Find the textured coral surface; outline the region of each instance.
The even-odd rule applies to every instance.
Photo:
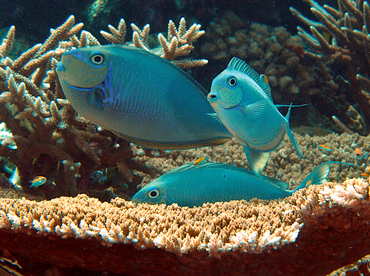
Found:
[[[342,184],[327,183],[302,190],[282,201],[275,201],[267,203],[256,201],[248,203],[244,201],[234,201],[227,203],[206,204],[202,207],[190,208],[182,208],[175,205],[167,206],[135,205],[122,199],[116,199],[109,203],[102,203],[96,199],[81,195],[74,198],[66,197],[36,203],[28,200],[0,199],[0,247],[11,251],[15,256],[29,258],[32,262],[49,263],[64,267],[84,268],[90,270],[102,270],[129,275],[141,274],[160,275],[184,275],[198,273],[209,275],[220,275],[231,272],[235,275],[323,275],[352,262],[368,253],[369,235],[364,235],[370,228],[368,222],[370,218],[368,180],[348,180]]]

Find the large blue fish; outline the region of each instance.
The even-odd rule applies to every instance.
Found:
[[[127,140],[146,147],[164,149],[179,149],[213,145],[224,143],[232,136],[222,124],[207,114],[213,112],[206,98],[207,91],[186,73],[168,61],[149,52],[137,48],[118,45],[106,45],[74,49],[63,54],[61,61],[57,66],[56,71],[65,96],[79,115]]]
[[[176,203],[180,206],[200,206],[204,203],[225,202],[233,200],[250,200],[254,198],[270,200],[284,198],[291,195],[296,191],[309,185],[321,184],[326,180],[331,164],[341,162],[333,162],[329,161],[319,166],[310,174],[306,178],[295,190],[285,190],[289,187],[287,183],[266,177],[262,178],[257,176],[253,173],[242,168],[228,165],[222,163],[204,162],[197,165],[194,163],[187,164],[170,171],[151,182],[136,193],[131,200],[136,203],[163,204],[169,204]]]
[[[283,105],[274,105],[271,95],[271,90],[264,75],[259,75],[250,66],[240,59],[233,57],[229,63],[227,68],[216,77],[212,82],[211,91],[207,96],[208,100],[216,113],[214,116],[219,118],[227,128],[244,148],[250,167],[256,174],[260,174],[267,162],[269,156],[269,152],[275,149],[281,142],[286,132],[300,156],[303,158],[303,154],[296,141],[290,129],[288,120],[289,120],[290,109],[284,118],[277,108]]]

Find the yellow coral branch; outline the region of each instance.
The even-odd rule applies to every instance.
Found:
[[[126,25],[125,20],[121,18],[118,25],[117,29],[111,25],[108,25],[108,27],[111,33],[106,32],[102,30],[100,32],[103,37],[108,41],[113,44],[123,44],[125,43],[126,31]]]

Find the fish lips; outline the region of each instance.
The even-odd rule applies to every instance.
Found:
[[[212,91],[207,95],[207,99],[210,104],[215,103],[219,100],[219,96],[216,92],[212,92]]]
[[[143,201],[145,198],[145,194],[141,195],[141,193],[138,193],[134,195],[131,199],[132,202],[137,204],[139,203],[143,203]]]

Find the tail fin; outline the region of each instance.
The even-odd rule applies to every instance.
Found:
[[[304,180],[293,192],[294,192],[305,187],[309,185],[316,185],[321,184],[325,182],[330,170],[330,166],[333,164],[340,164],[350,166],[355,166],[357,165],[342,162],[330,161],[324,163],[319,166],[311,173],[307,176]]]

